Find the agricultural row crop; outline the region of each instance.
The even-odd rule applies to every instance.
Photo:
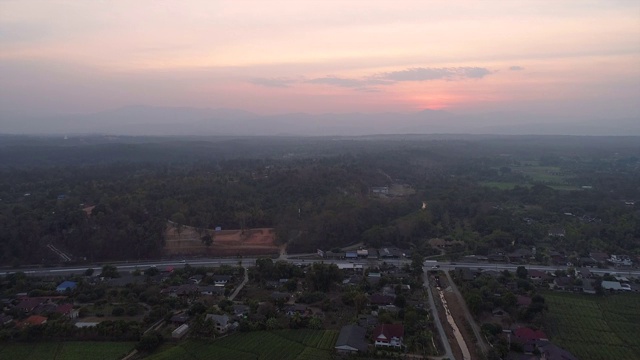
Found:
[[[640,333],[640,297],[636,294],[617,294],[604,297],[587,297],[583,295],[551,293],[545,295],[549,309],[547,327],[552,341],[558,345],[565,348],[582,360],[602,360],[616,358],[625,359],[640,358],[640,337],[636,334]]]

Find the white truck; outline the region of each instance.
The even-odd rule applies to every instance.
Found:
[[[432,270],[433,269],[438,269],[440,267],[437,260],[425,260],[424,262],[424,266],[430,266]]]

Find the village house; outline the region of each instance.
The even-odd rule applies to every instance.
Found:
[[[539,270],[529,270],[528,273],[530,280],[536,283],[540,283],[547,280],[549,276],[546,272]]]
[[[580,278],[584,279],[588,279],[592,277],[592,274],[590,270],[586,268],[580,268],[579,272],[577,274]]]
[[[77,328],[85,328],[94,327],[98,325],[101,321],[78,321],[73,325]]]
[[[77,287],[77,283],[72,281],[64,281],[56,287],[56,291],[60,293],[63,293],[67,291],[71,291]]]
[[[455,245],[459,245],[463,246],[464,242],[463,241],[455,240],[447,240],[438,238],[434,238],[429,240],[429,244],[431,247],[443,249],[444,248],[451,247]]]
[[[382,258],[399,258],[403,256],[404,252],[401,250],[397,248],[384,248],[379,251],[379,257]]]
[[[597,262],[599,264],[606,264],[608,259],[609,259],[609,255],[603,252],[590,252],[589,254],[590,258]]]
[[[374,345],[377,347],[390,347],[401,348],[403,344],[404,328],[402,324],[384,324],[377,326],[373,333]]]
[[[389,193],[389,187],[387,186],[382,186],[380,187],[372,187],[371,189],[371,193],[377,195],[388,195]]]
[[[506,311],[500,307],[498,307],[492,310],[492,315],[495,317],[502,317],[509,314]]]
[[[45,300],[41,298],[24,298],[16,305],[16,309],[17,308],[25,313],[29,313],[33,311],[36,307],[44,303]]]
[[[507,255],[508,258],[511,263],[524,263],[528,261],[533,255],[533,252],[529,249],[523,248],[515,250]]]
[[[344,285],[342,286],[356,286],[362,283],[363,277],[359,275],[352,275],[343,280],[342,284]]]
[[[553,250],[549,252],[549,256],[551,260],[552,263],[558,265],[565,265],[567,262],[567,258],[563,252],[560,252]]]
[[[611,255],[611,256],[607,261],[613,265],[617,267],[620,266],[626,266],[628,267],[633,265],[633,263],[630,257],[625,255]]]
[[[345,252],[337,252],[327,251],[323,253],[323,257],[329,259],[341,259],[345,258]]]
[[[378,284],[381,278],[381,274],[377,272],[370,272],[367,277],[367,282],[368,280],[369,284],[374,285]]]
[[[222,334],[226,333],[229,329],[230,325],[229,321],[229,317],[226,315],[207,314],[205,318],[205,321],[211,321],[215,324],[215,329],[218,333]]]
[[[249,315],[250,311],[250,307],[246,305],[239,304],[235,304],[232,306],[233,310],[233,315],[236,317],[244,317]]]
[[[192,284],[184,284],[177,286],[171,286],[165,289],[161,290],[161,294],[168,294],[172,297],[182,297],[197,294],[200,292],[200,288],[196,285]]]
[[[287,301],[292,297],[292,295],[288,293],[277,292],[273,292],[270,296],[272,300],[282,300],[286,302]]]
[[[591,268],[599,266],[597,261],[590,257],[580,257],[579,262],[580,265],[584,267]]]
[[[543,331],[539,330],[535,330],[531,328],[527,327],[521,327],[516,329],[512,330],[512,341],[525,345],[524,344],[536,341],[548,341],[548,337]]]
[[[368,345],[365,339],[366,331],[363,327],[352,324],[342,327],[334,347],[337,352],[345,354],[354,353],[362,353],[367,351]]]
[[[552,285],[553,289],[557,290],[570,291],[575,291],[576,287],[572,278],[566,277],[556,277],[554,280]]]
[[[226,275],[215,275],[211,277],[213,281],[215,286],[225,286],[232,278],[232,276]]]
[[[141,284],[145,282],[146,278],[145,276],[137,276],[130,274],[124,274],[122,277],[106,279],[105,282],[108,286],[113,287],[124,287],[128,286],[132,284]]]
[[[225,292],[225,291],[224,287],[217,286],[211,285],[207,285],[209,286],[199,286],[198,288],[201,295],[212,296],[224,296]]]
[[[487,258],[489,262],[505,262],[507,259],[504,254],[505,253],[499,252],[495,253],[493,253],[488,255]]]
[[[394,297],[388,295],[378,294],[374,294],[372,295],[371,295],[369,300],[371,305],[382,306],[388,305],[392,305],[394,301]]]
[[[31,326],[35,326],[44,324],[47,322],[47,318],[43,316],[37,315],[31,315],[20,323],[19,327]]]
[[[170,322],[174,324],[184,324],[188,322],[189,320],[189,316],[187,313],[183,313],[181,314],[177,314],[173,316],[170,318]]]
[[[561,227],[553,227],[549,229],[548,234],[549,237],[565,237],[566,233],[565,229]]]
[[[366,249],[360,249],[356,251],[358,257],[361,258],[368,258],[369,254],[369,251]]]
[[[58,313],[71,319],[76,319],[79,315],[79,310],[73,308],[73,304],[69,303],[65,303],[67,304],[62,304],[57,306],[53,312]]]
[[[486,262],[490,259],[486,256],[478,255],[467,255],[462,258],[462,261],[465,263],[471,263]]]
[[[303,317],[304,317],[310,314],[311,312],[306,305],[302,304],[290,304],[292,305],[287,305],[284,309],[285,314],[290,317],[295,315],[297,314]]]

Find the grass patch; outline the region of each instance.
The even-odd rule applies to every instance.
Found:
[[[517,167],[513,167],[512,170],[514,172],[520,173],[529,178],[534,182],[551,183],[560,183],[560,184],[565,182],[565,176],[559,167],[547,166],[521,166]]]
[[[513,182],[506,182],[490,181],[487,181],[478,183],[482,186],[500,189],[501,190],[511,190],[519,186],[520,187],[530,187],[530,185],[528,184],[524,184]]]
[[[130,342],[60,342],[56,343],[48,342],[42,343],[8,343],[0,345],[0,358],[5,359],[55,360],[113,360],[120,359],[134,348],[134,343]]]
[[[574,191],[583,190],[579,187],[570,185],[547,185],[551,188],[555,190],[564,191]]]
[[[627,359],[640,359],[640,303],[640,296],[636,294],[618,294],[600,297],[561,293],[548,293],[544,295],[549,308],[549,312],[546,323],[549,334],[553,342],[571,352],[577,357],[584,360]]]

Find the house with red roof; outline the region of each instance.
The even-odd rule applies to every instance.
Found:
[[[533,269],[535,270],[529,270],[528,272],[529,279],[535,282],[541,282],[546,280],[550,277],[549,276],[546,272]]]
[[[381,324],[374,329],[373,336],[376,347],[393,347],[398,348],[402,347],[403,341],[404,332],[404,328],[402,324]]]
[[[528,307],[532,302],[532,298],[528,296],[518,295],[517,298],[517,305],[521,307]]]
[[[394,297],[387,295],[378,294],[374,294],[372,295],[371,295],[369,300],[371,305],[379,305],[377,306],[385,305],[389,305],[393,304],[394,300]]]
[[[30,316],[20,323],[20,326],[26,326],[41,325],[46,323],[47,322],[47,318],[43,316],[37,315],[33,315],[31,316]]]
[[[548,341],[548,337],[543,331],[539,330],[535,330],[528,327],[524,327],[513,330],[513,336],[512,340],[521,344],[524,344],[537,341]]]
[[[18,303],[16,307],[26,313],[28,313],[32,311],[38,306],[45,302],[43,299],[39,298],[24,298]]]
[[[73,308],[73,304],[67,303],[66,304],[62,304],[57,306],[55,310],[56,313],[59,313],[71,319],[75,319],[79,316],[79,312],[78,310]]]

